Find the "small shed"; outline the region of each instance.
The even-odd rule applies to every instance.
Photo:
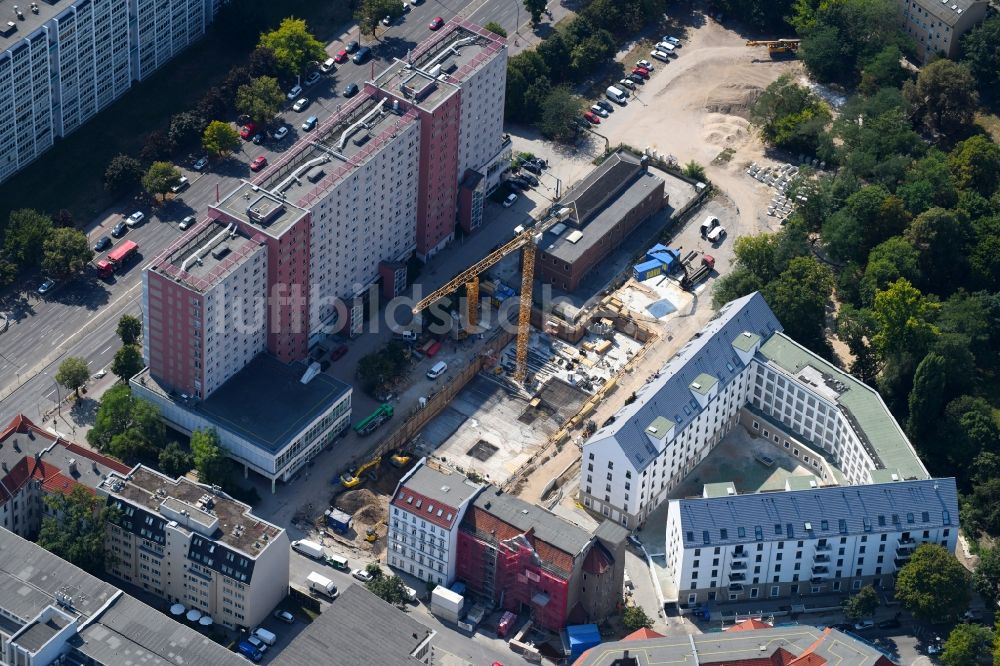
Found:
[[[602,642],[599,630],[596,624],[585,624],[581,625],[571,625],[566,627],[566,631],[571,652],[570,660],[575,661],[587,650],[597,646]]]

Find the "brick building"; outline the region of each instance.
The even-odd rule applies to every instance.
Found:
[[[465,582],[470,591],[488,598],[510,611],[532,613],[535,623],[548,630],[558,630],[571,623],[599,621],[615,611],[622,595],[626,530],[606,520],[593,534],[540,507],[511,496],[490,485],[474,501],[463,519],[458,536],[456,578]]]
[[[536,274],[545,282],[565,291],[574,291],[590,270],[612,252],[642,222],[663,208],[666,203],[664,181],[650,171],[642,159],[622,149],[612,155],[571,189],[560,203],[570,213],[564,221],[550,228],[541,239],[536,257]]]

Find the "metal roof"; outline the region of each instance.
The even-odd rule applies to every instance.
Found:
[[[758,291],[724,305],[715,318],[709,323],[660,369],[655,379],[637,391],[635,402],[620,409],[613,423],[598,430],[588,442],[594,442],[613,437],[628,457],[634,468],[640,471],[653,462],[658,454],[644,430],[659,417],[665,417],[680,430],[695,418],[701,410],[693,396],[690,386],[700,375],[706,374],[718,380],[720,393],[746,367],[734,350],[732,345],[745,331],[766,338],[783,328]]]
[[[489,486],[475,499],[473,505],[524,532],[533,529],[534,537],[574,557],[582,553],[591,541],[591,533],[540,506],[526,502],[493,486]]]
[[[815,488],[807,490],[747,494],[726,497],[671,500],[679,505],[682,535],[686,547],[714,546],[767,541],[817,538],[929,529],[945,526],[959,527],[957,492],[954,477],[856,486]]]
[[[796,377],[808,366],[818,370],[828,382],[836,385],[837,403],[845,412],[866,445],[885,469],[899,470],[900,479],[926,479],[930,476],[917,454],[880,396],[878,392],[800,345],[780,332],[767,340],[758,351],[758,359],[765,363],[769,362]]]
[[[276,666],[300,666],[304,664],[369,664],[383,666],[413,666],[424,663],[411,655],[432,631],[418,621],[379,598],[360,585],[348,585],[343,590],[340,597],[293,639],[272,662]]]
[[[431,500],[436,504],[450,507],[457,510],[483,487],[469,480],[463,475],[456,472],[452,473],[445,473],[422,463],[417,467],[412,475],[402,481],[400,489],[406,489],[419,494]]]

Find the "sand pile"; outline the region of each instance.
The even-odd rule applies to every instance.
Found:
[[[370,490],[364,488],[345,492],[337,498],[337,507],[341,510],[352,515],[356,521],[371,525],[385,518],[387,514],[382,507],[378,497]]]

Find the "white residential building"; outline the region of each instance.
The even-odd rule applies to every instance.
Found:
[[[484,487],[453,471],[440,467],[432,467],[423,459],[401,479],[391,502],[387,536],[388,564],[420,579],[441,585],[450,585],[455,576],[459,527],[470,504]]]
[[[891,588],[895,573],[922,543],[939,544],[952,553],[956,547],[959,529],[956,485],[953,478],[893,482],[849,487],[830,487],[670,501],[666,531],[666,563],[677,586],[677,601],[684,607],[717,602],[838,592],[853,592],[870,583]]]
[[[118,519],[108,525],[105,546],[109,556],[108,572],[167,600],[211,616],[214,621],[231,628],[257,626],[287,596],[289,577],[289,542],[285,530],[250,514],[250,507],[210,488],[182,478],[174,480],[141,465],[126,475],[112,473],[97,489],[118,512]]]
[[[53,145],[55,138],[68,135],[128,90],[134,80],[141,81],[203,34],[220,6],[218,0],[44,0],[0,4],[0,183]]]

